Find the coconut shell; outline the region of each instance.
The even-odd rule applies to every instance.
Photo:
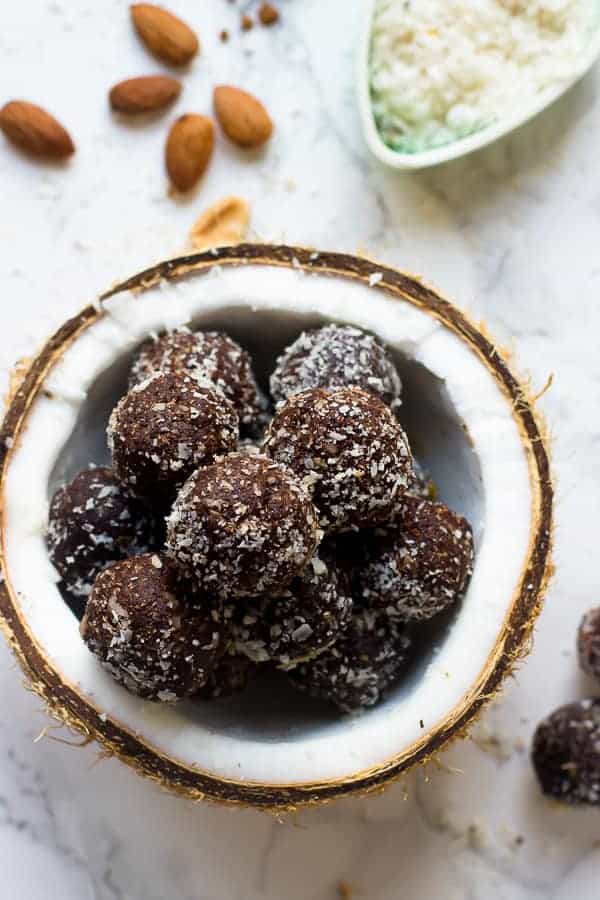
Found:
[[[454,709],[433,729],[424,731],[421,738],[401,754],[343,779],[312,783],[276,785],[235,782],[184,765],[160,752],[118,721],[102,717],[75,685],[67,682],[34,639],[11,584],[4,557],[4,514],[0,503],[0,531],[3,541],[0,551],[0,624],[26,675],[32,689],[44,699],[51,714],[86,739],[99,742],[105,754],[117,756],[140,773],[180,795],[266,809],[292,809],[305,804],[315,805],[355,793],[376,791],[439,752],[452,739],[462,735],[483,707],[498,691],[518,660],[529,651],[531,634],[551,572],[553,486],[545,432],[527,388],[516,378],[498,348],[467,316],[418,279],[363,258],[338,253],[314,253],[310,249],[256,244],[244,244],[169,260],[146,270],[109,290],[101,300],[127,289],[140,292],[162,280],[177,280],[189,272],[250,263],[301,269],[361,281],[379,291],[423,309],[468,345],[493,376],[499,389],[510,399],[529,464],[534,505],[528,550],[519,586],[508,605],[504,625],[477,681]],[[3,491],[8,468],[30,409],[50,369],[73,341],[104,314],[101,305],[89,306],[65,323],[52,337],[32,361],[22,382],[12,395],[0,433],[0,485]]]

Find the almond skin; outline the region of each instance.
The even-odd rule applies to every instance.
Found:
[[[183,86],[177,79],[164,75],[138,77],[126,80],[119,83],[112,88],[109,95],[109,101],[113,110],[123,113],[130,114],[146,113],[162,109],[178,97]]]
[[[25,101],[10,101],[0,111],[0,128],[7,138],[22,149],[37,156],[59,159],[67,158],[75,152],[75,146],[69,134],[56,119],[39,106]]]
[[[211,119],[205,116],[194,114],[185,114],[175,121],[170,130],[166,145],[166,168],[172,183],[179,191],[186,191],[192,188],[204,173],[211,158],[214,146],[214,127]]]
[[[219,86],[214,89],[214,106],[216,115],[225,134],[235,143],[244,148],[253,148],[264,144],[271,136],[273,129],[273,124],[270,117],[262,103],[254,96],[238,88],[230,86]]]
[[[149,50],[158,58],[174,65],[183,65],[189,62],[197,53],[199,49],[199,41],[194,31],[184,22],[163,8],[149,4],[135,4],[130,7],[133,24],[138,34]]]
[[[246,200],[239,197],[231,196],[218,201],[202,213],[195,222],[190,233],[190,243],[197,251],[204,251],[213,247],[226,246],[232,246],[241,242],[246,235],[250,218],[250,207]]]

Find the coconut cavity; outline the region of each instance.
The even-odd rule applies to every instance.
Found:
[[[291,686],[348,714],[377,705],[408,670],[409,652],[421,625],[458,604],[472,574],[473,541],[470,523],[443,503],[422,499],[428,477],[414,459],[406,433],[398,418],[401,377],[387,348],[364,330],[331,324],[303,333],[279,355],[268,381],[276,411],[261,442],[255,438],[249,453],[247,433],[259,434],[264,407],[249,353],[227,334],[177,329],[147,339],[137,351],[130,367],[127,390],[110,414],[106,434],[113,468],[87,469],[58,489],[52,503],[47,537],[50,555],[68,592],[81,583],[89,594],[80,632],[87,646],[116,681],[141,698],[169,703],[191,697],[216,700],[243,692],[251,675],[278,669],[287,674]],[[140,533],[150,521],[164,522],[153,553],[144,553],[130,522],[138,516]],[[98,501],[116,492],[122,506],[116,511],[99,509]],[[99,528],[105,521],[116,534],[111,544]],[[120,536],[120,557],[112,546]],[[97,470],[108,486],[99,488]]]

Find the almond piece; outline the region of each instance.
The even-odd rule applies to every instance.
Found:
[[[130,7],[134,26],[141,39],[152,53],[163,61],[176,65],[183,65],[187,63],[195,56],[199,49],[199,41],[194,31],[184,22],[163,8],[150,4],[135,4]]]
[[[220,246],[232,246],[239,243],[245,238],[250,218],[250,207],[246,200],[234,196],[230,196],[218,201],[199,216],[192,227],[190,234],[190,243],[196,249],[201,251]]]
[[[181,82],[174,78],[164,75],[137,77],[122,81],[113,87],[109,94],[109,101],[113,110],[123,113],[132,114],[145,113],[162,109],[178,97],[182,88]]]
[[[279,11],[273,4],[266,2],[261,4],[259,11],[259,19],[261,23],[266,26],[270,26],[277,23],[279,19]]]
[[[212,155],[214,144],[214,127],[211,119],[205,116],[194,114],[186,114],[177,119],[171,127],[166,144],[166,167],[170,178],[174,186],[181,191],[186,191],[192,188],[200,178],[206,169]]]
[[[260,146],[270,138],[273,130],[273,124],[263,104],[252,95],[240,89],[230,86],[219,86],[214,89],[214,106],[216,115],[225,134],[235,143],[244,148],[251,148]]]
[[[0,111],[0,129],[10,141],[31,154],[59,159],[69,157],[75,150],[75,146],[69,134],[59,122],[42,108],[26,101],[10,101]]]

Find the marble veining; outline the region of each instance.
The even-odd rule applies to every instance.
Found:
[[[558,487],[555,576],[530,655],[466,741],[455,744],[438,760],[375,797],[353,799],[279,819],[260,813],[197,805],[168,796],[113,760],[99,759],[96,748],[64,746],[73,736],[52,726],[36,698],[24,689],[21,675],[4,644],[0,645],[0,858],[5,898],[84,900],[326,900],[354,892],[356,900],[596,900],[600,870],[598,812],[563,808],[539,796],[528,761],[528,745],[537,719],[557,704],[596,690],[576,669],[573,634],[583,610],[599,601],[596,537],[600,492],[597,470],[600,396],[598,235],[600,212],[598,71],[594,71],[554,107],[510,137],[470,158],[417,174],[389,173],[371,160],[362,142],[353,95],[353,57],[359,15],[343,0],[281,0],[282,26],[238,35],[238,5],[177,0],[172,7],[197,26],[205,49],[188,74],[174,112],[208,110],[212,83],[242,83],[266,101],[278,128],[266,153],[249,158],[220,140],[210,172],[198,191],[186,202],[170,200],[162,168],[163,118],[135,126],[111,119],[106,100],[107,89],[120,78],[161,69],[142,51],[128,25],[126,4],[116,0],[70,4],[63,0],[24,0],[5,9],[0,37],[3,97],[27,97],[49,106],[72,131],[80,151],[68,166],[37,166],[0,144],[2,331],[0,342],[3,388],[10,363],[33,350],[50,330],[113,281],[184,248],[189,227],[201,209],[222,196],[237,192],[251,201],[255,236],[350,251],[358,249],[422,275],[488,325],[540,391],[552,372],[554,381],[539,403],[551,425]],[[222,27],[233,32],[229,45],[217,41]]]

